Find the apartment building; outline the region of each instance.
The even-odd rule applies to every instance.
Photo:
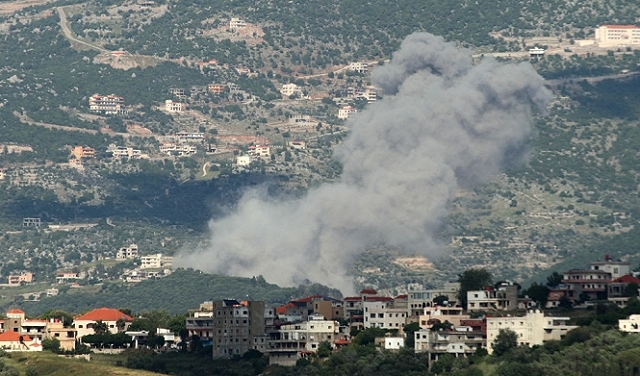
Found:
[[[116,254],[116,259],[121,260],[129,259],[138,257],[138,248],[137,244],[132,244],[128,247],[123,247],[118,250]]]
[[[265,316],[265,304],[261,301],[245,301],[241,302],[233,299],[226,299],[213,302],[213,330],[212,345],[214,358],[229,358],[233,356],[240,356],[254,347],[254,337],[260,336],[264,334],[266,329]]]
[[[90,111],[104,114],[108,114],[125,115],[127,112],[125,105],[124,97],[120,97],[113,94],[105,95],[95,94],[88,99]]]
[[[285,366],[294,366],[298,359],[307,357],[318,350],[320,343],[325,341],[333,344],[339,334],[339,323],[336,321],[326,320],[320,315],[311,315],[308,320],[289,324],[282,325],[279,330],[268,333],[268,352],[270,364],[277,364]]]
[[[140,257],[141,262],[140,267],[141,269],[160,268],[171,268],[173,261],[173,257],[167,256],[163,256],[165,255],[159,253],[157,254],[144,256]]]
[[[404,325],[406,325],[408,315],[406,305],[398,307],[394,306],[394,299],[390,297],[376,296],[365,296],[362,303],[363,307],[364,326],[365,328],[376,327],[384,329],[397,329],[401,334],[403,331]]]
[[[94,148],[79,146],[81,145],[76,145],[78,146],[73,147],[71,153],[76,159],[90,158],[94,158],[95,156],[95,150]]]
[[[300,96],[302,95],[302,91],[299,86],[293,83],[288,83],[290,84],[284,84],[281,89],[281,93],[283,96],[288,97],[292,95],[296,95]]]
[[[495,288],[490,288],[483,290],[467,291],[467,309],[470,311],[485,311],[489,310],[498,311],[506,311],[518,309],[518,286],[510,283],[505,283]]]
[[[17,286],[22,284],[23,283],[29,283],[33,282],[33,274],[30,272],[21,272],[23,273],[8,276],[8,284],[11,286]]]
[[[186,327],[189,337],[198,336],[204,346],[212,345],[213,333],[213,301],[207,301],[199,305],[201,306],[196,310],[189,310],[187,319],[186,320]]]
[[[219,84],[212,84],[208,85],[208,91],[214,94],[221,94],[225,92],[225,85]]]
[[[270,153],[270,147],[267,145],[250,145],[248,149],[248,154],[253,157],[260,158],[269,158],[271,154]]]
[[[339,109],[337,117],[340,119],[347,119],[351,116],[357,113],[357,109],[353,107],[346,105]]]
[[[423,314],[425,309],[426,308],[434,306],[433,299],[440,296],[445,296],[449,305],[457,306],[458,302],[457,295],[460,287],[459,283],[455,282],[453,283],[444,283],[443,288],[439,289],[425,289],[421,286],[409,288],[408,294],[408,303],[409,315],[412,317],[417,317]]]
[[[509,316],[505,317],[487,317],[487,351],[491,354],[493,350],[493,344],[501,329],[509,329],[515,332],[518,337],[518,344],[527,346],[542,345],[544,341],[555,340],[560,340],[570,330],[577,328],[577,326],[566,325],[570,319],[569,317],[547,317],[541,310],[537,310],[527,312],[526,316],[522,317]]]
[[[112,157],[117,158],[138,159],[142,158],[142,154],[141,150],[130,147],[121,146],[117,146],[114,144],[110,144],[106,151],[108,153],[112,155]]]
[[[429,364],[438,360],[439,357],[445,354],[450,354],[456,357],[467,357],[475,353],[477,349],[485,347],[486,339],[485,334],[470,327],[460,326],[450,331],[442,330],[436,331],[432,331],[428,329],[422,329],[414,333],[415,339],[415,353],[429,353]]]
[[[178,113],[184,111],[186,108],[186,104],[181,102],[176,102],[168,98],[165,102],[165,111],[172,113]]]
[[[424,308],[424,312],[419,316],[418,321],[421,328],[425,329],[429,329],[434,325],[438,323],[443,323],[447,322],[455,326],[461,326],[464,320],[470,319],[469,315],[463,313],[462,307],[454,306],[456,307],[433,306],[435,307],[428,307]]]
[[[640,27],[633,25],[602,25],[595,30],[595,43],[599,46],[603,47],[624,46],[640,45]]]

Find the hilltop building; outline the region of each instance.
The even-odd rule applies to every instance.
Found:
[[[88,99],[90,111],[104,114],[108,114],[125,115],[127,112],[125,105],[124,97],[119,97],[113,94],[104,96],[99,94],[95,94]]]
[[[598,46],[603,47],[626,46],[634,46],[632,45],[640,46],[640,28],[634,25],[602,25],[595,30],[595,42]]]
[[[121,260],[127,259],[134,258],[138,257],[138,248],[137,244],[132,244],[128,247],[123,247],[118,250],[116,254],[116,259]]]

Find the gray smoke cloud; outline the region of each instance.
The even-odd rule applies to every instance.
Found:
[[[283,285],[293,285],[307,279],[347,291],[353,290],[353,279],[347,275],[348,268],[356,256],[366,248],[383,244],[432,257],[442,250],[436,234],[448,213],[449,206],[457,190],[465,185],[490,178],[506,165],[521,160],[526,150],[524,145],[532,130],[532,106],[545,109],[551,95],[543,85],[544,81],[528,63],[506,64],[487,58],[473,65],[471,52],[430,34],[416,33],[407,37],[389,63],[375,70],[372,76],[373,83],[387,93],[385,98],[370,106],[350,121],[351,133],[335,151],[334,157],[344,165],[341,179],[336,183],[321,185],[300,199],[286,201],[270,199],[257,190],[245,194],[232,214],[210,222],[211,248],[178,254],[177,265],[194,267],[204,271],[243,276],[263,275],[268,281]]]

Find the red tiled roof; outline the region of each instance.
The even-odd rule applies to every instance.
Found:
[[[22,335],[19,333],[11,331],[7,331],[0,334],[0,342],[19,341],[21,336],[22,337],[24,342],[31,341],[31,338],[25,335]]]
[[[344,301],[359,301],[363,298],[359,297],[347,297],[342,300]]]
[[[99,320],[106,321],[116,321],[122,318],[126,321],[130,322],[133,321],[133,318],[115,309],[103,307],[104,308],[95,309],[83,315],[78,316],[74,317],[74,320],[84,320],[95,321]]]
[[[633,25],[602,25],[608,28],[621,29],[634,29],[638,28],[637,26]]]
[[[281,306],[280,306],[275,309],[275,313],[278,314],[286,314],[287,305],[283,305]]]
[[[335,345],[349,345],[350,343],[351,342],[345,339],[340,339],[335,341]]]
[[[394,299],[408,299],[408,295],[406,294],[402,294],[404,295],[399,295]]]
[[[25,312],[19,309],[12,309],[7,312],[9,314],[24,314]]]
[[[365,289],[361,290],[360,295],[364,294],[375,294],[373,295],[377,294],[377,291],[374,289]]]
[[[635,283],[640,285],[640,279],[631,275],[624,275],[612,281],[614,283]]]

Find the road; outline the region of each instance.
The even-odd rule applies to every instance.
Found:
[[[99,46],[88,43],[75,37],[72,32],[64,11],[64,7],[57,7],[56,10],[60,18],[60,26],[65,36],[70,42],[74,43],[81,44],[102,53],[111,53],[112,51],[103,48]]]

